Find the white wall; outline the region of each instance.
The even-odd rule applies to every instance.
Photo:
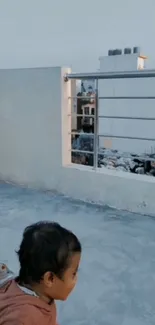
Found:
[[[63,79],[64,74],[70,69],[52,68],[40,69],[10,70],[0,71],[0,180],[7,180],[28,186],[44,189],[54,190],[77,199],[80,199],[108,205],[136,212],[154,214],[155,208],[154,191],[155,193],[155,179],[151,177],[131,174],[103,169],[96,171],[85,166],[81,166],[71,165],[71,155],[70,151],[71,143],[71,137],[69,133],[71,130],[71,101],[67,99],[71,94],[71,81],[65,83]]]
[[[138,64],[138,60],[139,54],[135,53],[137,54],[130,53],[132,54],[127,54],[108,56],[104,56],[99,58],[100,64],[100,71],[109,72],[115,72],[126,71],[130,71],[137,70]]]
[[[63,82],[64,69],[59,68],[42,68],[38,69],[28,69],[6,70],[0,70],[0,173],[1,179],[10,179],[21,183],[32,184],[42,187],[49,182],[54,185],[57,181],[55,174],[56,170],[62,166],[62,159],[65,164],[68,158],[64,153],[63,148],[62,136],[65,141],[65,125],[69,128],[70,117],[63,116],[62,109],[66,112],[64,106],[67,99],[67,106],[68,104],[67,88],[71,85]],[[66,88],[66,92],[62,91],[63,83]]]
[[[106,168],[99,169],[96,172],[92,169],[84,166],[74,165],[62,168],[61,172],[59,176],[59,181],[58,185],[57,190],[66,195],[76,199],[81,199],[89,202],[93,202],[106,205],[136,213],[155,215],[155,202],[154,198],[155,188],[155,179],[152,177],[121,172],[106,169]]]
[[[101,80],[99,83],[99,96],[103,97],[110,96],[108,97],[123,96],[155,96],[155,78],[146,78],[142,79],[131,79],[109,80]],[[99,103],[100,106],[99,111],[100,115],[120,116],[139,117],[151,117],[155,118],[155,100],[145,99],[131,99],[121,100],[110,99],[106,100],[100,100]],[[130,136],[151,138],[155,138],[155,121],[129,120],[107,119],[100,119],[99,124],[99,134],[110,134],[115,135]],[[130,152],[140,153],[149,152],[155,152],[155,141],[130,140],[120,139],[111,139],[108,143],[111,148],[125,151]],[[107,139],[100,138],[100,146],[106,146]],[[103,65],[101,65],[101,71],[103,71]]]

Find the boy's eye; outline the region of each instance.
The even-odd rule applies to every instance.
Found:
[[[76,277],[78,270],[78,269],[74,272],[73,273],[73,277]]]
[[[77,273],[78,272],[74,272],[73,275],[73,277],[75,277]]]
[[[73,276],[74,278],[77,274],[79,270],[78,268],[73,274]]]

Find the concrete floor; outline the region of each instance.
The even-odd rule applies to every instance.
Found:
[[[145,217],[115,210],[107,207],[98,207],[73,201],[57,195],[49,193],[43,193],[28,189],[23,189],[8,185],[0,184],[0,260],[5,260],[14,271],[18,271],[18,266],[15,251],[18,247],[24,227],[31,223],[40,220],[56,220],[65,226],[75,231],[82,241],[83,247],[83,256],[81,266],[79,273],[79,282],[74,292],[67,302],[58,304],[59,318],[60,325],[137,325],[148,324],[150,325],[155,323],[155,220],[147,216]]]

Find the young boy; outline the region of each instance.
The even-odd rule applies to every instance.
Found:
[[[81,256],[81,245],[77,237],[70,231],[53,222],[39,222],[26,228],[23,234],[23,238],[18,253],[20,267],[19,276],[13,280],[13,276],[5,265],[1,265],[0,274],[0,325],[56,325],[56,311],[55,300],[66,300],[69,295],[75,286],[77,281],[77,273]]]

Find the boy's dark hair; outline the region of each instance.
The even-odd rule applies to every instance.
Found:
[[[29,284],[33,282],[40,282],[44,274],[49,271],[54,274],[60,278],[63,278],[63,274],[65,270],[66,270],[70,263],[70,258],[76,253],[80,253],[82,249],[79,241],[77,237],[70,231],[61,226],[57,223],[53,222],[39,222],[29,226],[24,230],[23,237],[19,250],[17,252],[20,264],[19,281],[22,283]]]

